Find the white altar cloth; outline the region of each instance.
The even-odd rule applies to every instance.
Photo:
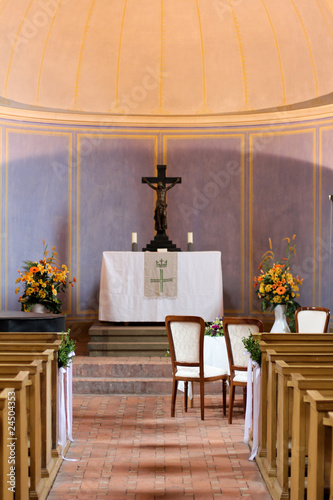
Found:
[[[167,315],[192,315],[201,316],[206,321],[212,321],[218,315],[223,315],[222,275],[221,252],[214,251],[210,252],[178,252],[178,290],[176,298],[144,298],[144,252],[103,252],[100,289],[99,314],[99,321],[128,322],[164,322]],[[167,253],[155,255],[165,258]]]

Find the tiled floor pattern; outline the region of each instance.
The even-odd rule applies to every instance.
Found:
[[[66,500],[73,499],[151,500],[166,498],[171,500],[186,499],[202,500],[247,498],[257,500],[267,500],[271,498],[262,479],[255,462],[249,461],[249,447],[243,443],[244,421],[240,407],[236,407],[232,426],[227,424],[227,417],[223,417],[219,396],[205,396],[205,421],[200,420],[198,400],[194,401],[196,406],[185,414],[182,409],[183,397],[178,397],[175,419],[170,417],[170,396],[84,395],[75,395],[73,399],[74,427],[74,440],[66,456],[77,461],[64,461],[47,500]]]

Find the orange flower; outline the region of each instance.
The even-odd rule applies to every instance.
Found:
[[[282,286],[280,286],[276,289],[276,293],[280,295],[282,295],[286,292],[286,288]]]
[[[39,271],[38,267],[34,266],[33,266],[28,270],[33,273],[39,272]]]

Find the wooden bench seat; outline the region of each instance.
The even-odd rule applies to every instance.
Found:
[[[328,437],[325,433],[325,429],[324,420],[327,416],[329,412],[333,411],[333,390],[319,390],[308,390],[303,401],[310,403],[309,434],[308,457],[308,470],[307,493],[307,498],[312,499],[320,499],[324,498],[325,480],[325,466],[328,467],[325,458],[325,452],[329,443],[332,448],[332,432]],[[332,498],[332,491],[329,498]]]
[[[30,445],[29,447],[30,465],[29,471],[30,483],[30,497],[34,494],[38,499],[38,494],[43,488],[41,473],[41,452],[42,446],[41,407],[41,386],[42,360],[34,360],[27,364],[0,364],[0,378],[10,378],[22,371],[27,371],[29,374],[29,379],[32,383],[28,388],[28,396],[27,407],[29,408],[28,421],[28,433]]]
[[[277,444],[277,432],[278,430],[277,421],[279,421],[281,426],[285,415],[284,410],[277,405],[278,389],[277,381],[276,362],[280,361],[284,361],[290,364],[297,364],[316,365],[319,367],[323,365],[331,366],[333,371],[333,351],[332,346],[327,345],[324,352],[319,353],[307,352],[300,352],[297,348],[295,352],[285,352],[283,348],[281,353],[270,349],[266,350],[268,370],[266,393],[262,392],[261,397],[261,408],[267,408],[266,423],[266,428],[261,427],[261,435],[265,436],[267,445],[266,456],[257,455],[256,460],[270,490],[271,494],[273,490],[275,494],[274,498],[288,498],[288,474],[285,473],[285,463],[282,458],[286,451],[282,448],[279,449],[279,479],[277,479],[277,459],[278,455]],[[285,432],[283,425],[280,429],[280,432]],[[292,350],[292,346],[288,347]]]
[[[306,459],[308,452],[309,413],[309,406],[304,401],[307,390],[316,390],[320,389],[327,390],[333,390],[333,374],[332,367],[318,367],[311,376],[303,369],[291,374],[291,378],[288,384],[289,388],[292,392],[292,430],[291,455],[290,499],[299,500],[304,499],[306,483]]]
[[[22,500],[29,500],[29,480],[28,457],[28,443],[27,420],[27,393],[26,389],[31,383],[28,371],[20,371],[16,376],[2,378],[0,375],[0,390],[9,389],[7,394],[8,398],[8,419],[13,418],[12,422],[7,419],[7,427],[3,442],[9,447],[10,457],[15,458],[15,498]],[[12,428],[8,423],[15,423],[15,427]],[[0,475],[4,475],[1,470]]]

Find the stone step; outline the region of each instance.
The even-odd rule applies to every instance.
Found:
[[[132,360],[128,355],[125,357],[98,357],[76,356],[73,362],[73,393],[78,394],[140,394],[157,395],[164,394],[170,396],[172,389],[172,372],[171,359],[168,357],[138,357]],[[205,394],[221,394],[222,383],[217,382],[205,385]],[[195,384],[195,394],[198,394],[199,390],[198,384]]]
[[[120,358],[114,359],[106,357],[101,358],[75,357],[73,365],[73,377],[86,377],[137,378],[156,378],[163,377],[168,378],[172,377],[172,373],[171,358],[157,358],[153,361],[148,360],[141,362],[128,360],[127,358]]]
[[[147,394],[151,395],[162,394],[170,394],[172,386],[172,378],[128,378],[81,377],[75,377],[73,380],[73,393],[80,394]]]
[[[107,323],[94,323],[89,330],[91,340],[88,344],[88,349],[91,356],[107,356],[112,357],[127,356],[163,356],[166,352],[169,346],[165,326],[134,325],[130,324],[126,326],[114,325]]]
[[[120,336],[122,337],[128,335],[137,336],[141,336],[145,335],[150,337],[159,336],[163,336],[167,338],[166,328],[159,326],[138,326],[134,325],[122,326],[115,326],[103,323],[95,323],[90,327],[89,332],[91,336],[100,335],[105,335]]]

